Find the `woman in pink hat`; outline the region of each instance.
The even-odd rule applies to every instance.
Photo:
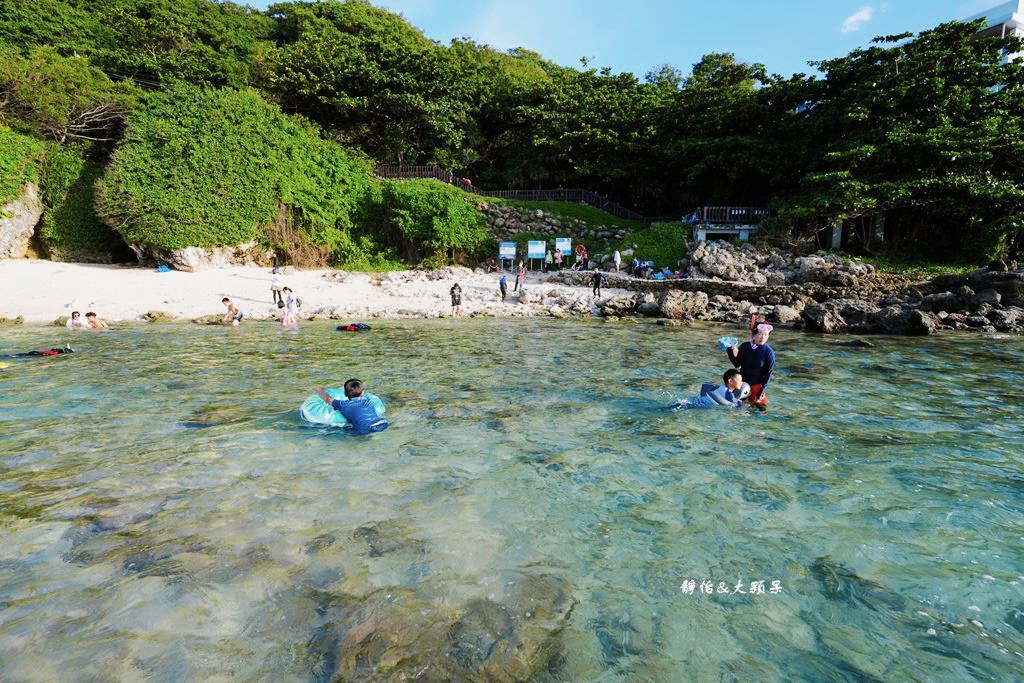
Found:
[[[739,368],[743,378],[750,386],[749,403],[763,408],[767,406],[766,390],[775,366],[776,358],[774,350],[768,343],[769,335],[773,329],[772,325],[765,323],[752,324],[750,341],[729,348],[727,354],[734,367]]]

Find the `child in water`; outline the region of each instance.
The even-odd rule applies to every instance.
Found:
[[[347,400],[334,399],[322,388],[318,388],[317,392],[324,401],[342,414],[352,427],[354,435],[362,435],[382,431],[388,428],[389,424],[387,420],[377,415],[375,408],[369,398],[363,396],[363,383],[357,379],[348,379],[344,385],[344,390]]]
[[[233,326],[239,326],[239,322],[243,317],[243,313],[231,302],[229,298],[224,297],[221,302],[227,307],[227,311],[221,321],[226,324],[229,323]]]
[[[741,373],[734,368],[726,371],[723,375],[724,384],[720,386],[710,383],[705,383],[702,387],[700,396],[680,401],[672,408],[676,410],[700,408],[710,408],[718,406],[739,407],[744,399],[749,395],[750,387],[744,382]]]

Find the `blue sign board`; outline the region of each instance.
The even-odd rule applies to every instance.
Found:
[[[561,252],[563,256],[567,256],[571,254],[571,238],[559,238],[555,237],[555,246],[556,250]]]
[[[527,254],[528,259],[544,259],[546,252],[546,245],[544,241],[536,241],[530,240],[527,244],[528,247]]]
[[[516,257],[516,249],[517,247],[516,242],[499,242],[499,259],[502,260],[515,261]]]

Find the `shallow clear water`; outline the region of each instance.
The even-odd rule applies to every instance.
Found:
[[[381,321],[368,333],[335,332],[331,323],[307,323],[293,333],[265,323],[234,329],[188,325],[135,325],[91,335],[41,327],[0,328],[3,352],[49,347],[71,338],[80,353],[58,358],[9,361],[0,382],[0,680],[309,680],[412,672],[429,681],[468,671],[491,655],[495,619],[509,627],[502,642],[544,642],[530,654],[536,680],[1011,680],[1024,667],[1024,339],[987,337],[873,338],[875,349],[844,347],[837,338],[778,332],[772,341],[780,357],[768,414],[720,409],[673,412],[666,407],[719,377],[726,364],[714,341],[734,328],[528,319]],[[336,387],[355,375],[386,401],[392,429],[368,438],[299,424],[296,407],[318,386]],[[751,581],[764,581],[764,594],[749,594]],[[510,618],[486,616],[494,603]]]

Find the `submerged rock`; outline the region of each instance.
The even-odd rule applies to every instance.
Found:
[[[547,666],[560,649],[557,635],[567,624],[575,604],[565,580],[549,575],[518,575],[501,582],[507,587],[502,598],[477,597],[454,609],[449,603],[429,600],[411,591],[379,591],[344,617],[346,621],[333,662],[334,681],[366,680],[381,681],[423,680],[428,681],[470,680],[503,681],[528,681]]]

